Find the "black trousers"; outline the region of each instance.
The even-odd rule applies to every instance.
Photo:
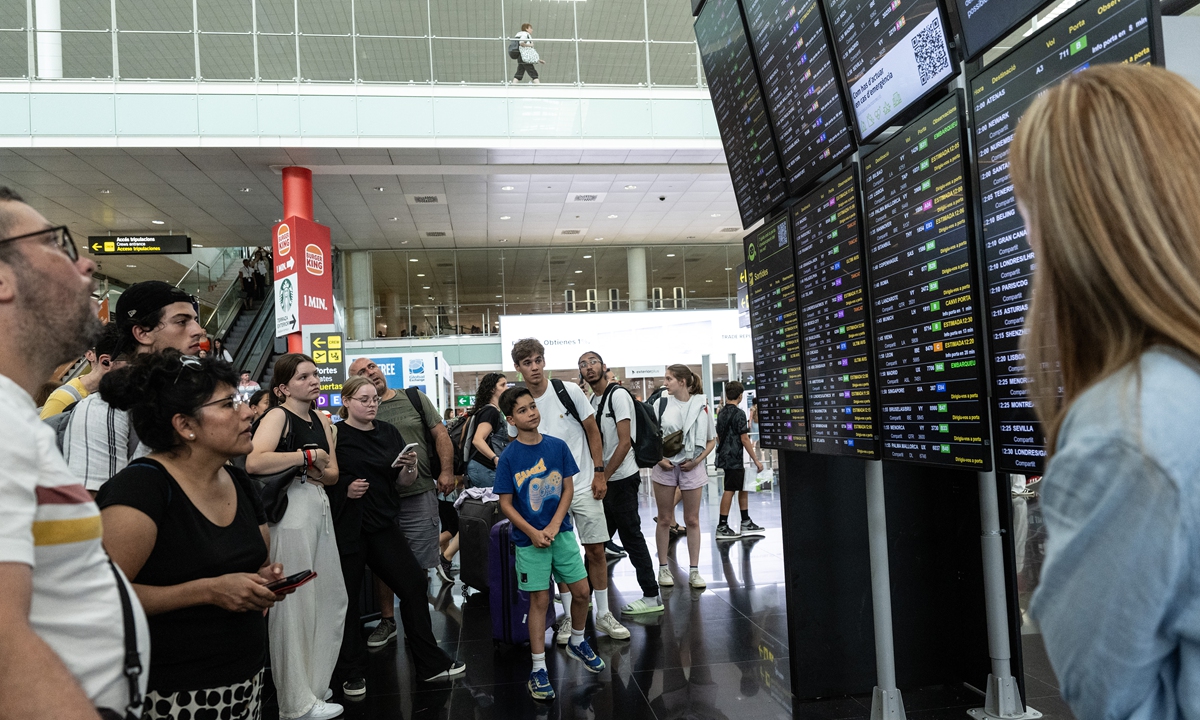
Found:
[[[614,531],[619,532],[622,545],[635,569],[638,582],[645,597],[656,597],[659,593],[655,566],[653,562],[641,529],[638,505],[638,495],[640,483],[640,475],[636,474],[626,478],[609,480],[607,488],[607,492],[603,500],[607,524],[611,535]]]
[[[528,72],[530,79],[538,79],[539,77],[536,67],[532,64],[522,63],[519,62],[515,76],[515,80],[519,81],[523,80],[525,73]]]
[[[375,575],[399,596],[399,613],[408,647],[414,659],[418,680],[431,677],[449,668],[453,661],[438,645],[433,632],[427,596],[427,573],[417,562],[400,528],[394,525],[377,532],[362,532],[359,551],[341,555],[341,562],[348,600],[343,640],[334,676],[346,680],[365,677],[367,666],[366,644],[360,620],[360,595],[363,583],[364,568],[369,566]]]

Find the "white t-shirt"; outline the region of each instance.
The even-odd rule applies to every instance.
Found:
[[[79,402],[73,411],[67,425],[63,440],[63,455],[72,473],[83,482],[86,489],[96,493],[115,474],[126,467],[131,460],[148,454],[148,449],[139,444],[136,436],[131,427],[128,413],[114,408],[104,401],[99,393],[93,393]]]
[[[683,450],[675,456],[667,459],[675,463],[680,463],[694,458],[703,453],[708,441],[715,439],[715,425],[708,408],[707,398],[703,395],[692,395],[686,403],[668,395],[666,407],[662,413],[660,426],[664,437],[684,428]],[[659,400],[653,408],[657,414]],[[688,421],[687,428],[683,426]]]
[[[266,276],[267,272],[267,264],[264,260],[260,260],[255,263],[255,273]]]
[[[580,470],[574,482],[576,488],[590,485],[594,476],[594,463],[588,446],[586,434],[580,422],[570,415],[560,401],[551,382],[548,381],[544,396],[534,398],[541,419],[539,430],[543,434],[553,436],[566,442]],[[564,386],[576,409],[581,421],[594,415],[594,410],[583,391],[574,382],[565,382]],[[515,431],[515,426],[511,426],[510,435]]]
[[[0,474],[0,562],[22,563],[32,567],[32,598],[29,618],[32,629],[54,650],[95,705],[122,711],[129,702],[128,685],[124,675],[124,632],[122,606],[115,578],[102,545],[102,529],[99,509],[59,454],[53,431],[38,418],[32,398],[8,378],[0,375],[0,417],[5,418],[5,432],[0,433],[0,457],[5,458]],[[133,607],[142,671],[139,684],[145,693],[149,668],[149,628],[134,590],[126,583]]]
[[[254,268],[251,266],[243,265],[239,270],[239,276],[243,279],[252,279],[254,272]]]
[[[603,442],[603,455],[606,466],[613,455],[619,442],[617,423],[623,420],[629,420],[631,442],[636,442],[636,427],[634,417],[634,408],[632,396],[626,389],[613,385],[604,408],[603,414],[598,420]],[[632,445],[610,481],[624,479],[638,474],[639,470]],[[591,399],[592,405],[598,412],[601,398],[599,394]]]

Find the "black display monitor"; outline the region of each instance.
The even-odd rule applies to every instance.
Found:
[[[1038,94],[1073,73],[1099,63],[1144,63],[1161,61],[1161,23],[1154,0],[1090,0],[1069,11],[970,79],[980,224],[986,275],[986,306],[994,389],[996,465],[1000,470],[1035,475],[1043,473],[1046,451],[1043,431],[1034,414],[1034,401],[1027,383],[1025,358],[1020,346],[1031,296],[1035,257],[1026,238],[1026,229],[1018,211],[1009,174],[1008,150],[1019,119]]]
[[[799,194],[854,150],[854,142],[821,8],[817,0],[784,3],[777,0],[742,0],[744,11],[774,133],[780,153],[789,194]]]
[[[786,197],[786,185],[747,37],[745,26],[737,0],[706,0],[694,27],[724,150],[743,226],[750,227],[768,214]]]
[[[962,40],[964,60],[972,60],[987,50],[997,41],[1020,26],[1032,17],[1034,13],[1047,4],[1051,0],[954,0]]]
[[[882,447],[882,459],[990,470],[992,463],[982,334],[966,180],[965,108],[956,94],[913,122],[862,161],[865,230]]]
[[[802,355],[796,298],[795,269],[791,249],[788,213],[784,212],[744,239],[754,358],[755,383],[759,405],[760,444],[764,447],[785,450],[807,451]]]
[[[950,54],[945,17],[937,0],[824,0],[844,83],[850,94],[851,108],[860,142],[864,142],[900,119],[906,110],[940,89],[957,71],[956,61]]]
[[[791,216],[804,357],[804,369],[810,450],[815,453],[879,459],[879,443],[864,268],[858,209],[858,188],[853,168],[848,168],[791,207]]]

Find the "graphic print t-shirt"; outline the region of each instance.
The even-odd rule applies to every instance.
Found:
[[[510,443],[499,458],[493,491],[498,494],[512,494],[514,506],[522,517],[536,529],[544,529],[552,520],[559,507],[564,480],[578,473],[579,469],[566,443],[552,436],[542,435],[541,441],[535,445],[528,445],[516,440]],[[531,539],[515,525],[512,529],[512,539],[517,546],[526,547],[532,545]],[[560,532],[573,530],[569,514],[561,522]]]

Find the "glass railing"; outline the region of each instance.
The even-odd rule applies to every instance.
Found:
[[[233,280],[220,300],[210,309],[202,314],[202,324],[209,337],[223,338],[243,307],[243,301],[240,294],[241,286],[239,280]]]
[[[580,300],[572,304],[564,302],[543,302],[448,306],[413,305],[400,308],[400,313],[390,313],[382,308],[375,308],[375,338],[429,338],[459,336],[490,336],[499,334],[499,316],[507,315],[576,313],[580,315],[580,322],[586,322],[586,314],[590,312],[624,312],[630,310],[628,300],[621,300],[616,308],[611,308],[608,302],[589,303]],[[659,301],[647,300],[647,311],[663,311],[737,308],[737,297],[708,297]]]

